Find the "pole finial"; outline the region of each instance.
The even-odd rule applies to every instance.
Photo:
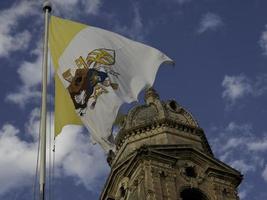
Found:
[[[52,11],[52,6],[50,1],[49,0],[45,0],[43,4],[43,11],[45,12],[47,9],[49,13],[50,12]]]

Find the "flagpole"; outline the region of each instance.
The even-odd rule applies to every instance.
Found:
[[[52,9],[51,5],[49,1],[44,1],[43,6],[44,15],[45,19],[45,25],[44,38],[43,51],[42,72],[42,103],[41,110],[40,131],[40,181],[39,179],[40,187],[40,200],[45,200],[45,191],[46,171],[46,129],[47,101],[47,74],[48,46],[48,29],[49,13],[50,13]]]

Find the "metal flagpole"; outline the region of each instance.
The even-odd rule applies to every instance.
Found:
[[[45,25],[44,38],[43,51],[42,72],[42,102],[41,111],[40,132],[40,162],[40,182],[39,180],[40,186],[40,200],[45,200],[45,190],[46,170],[46,121],[47,107],[46,109],[47,101],[47,75],[48,45],[48,29],[49,13],[50,13],[52,9],[51,5],[49,1],[45,1],[43,4],[43,8],[45,19]]]

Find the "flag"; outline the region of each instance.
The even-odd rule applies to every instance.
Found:
[[[106,152],[114,148],[111,138],[112,126],[121,104],[125,102],[129,103],[137,100],[139,92],[146,86],[152,86],[159,67],[163,62],[172,62],[172,60],[158,50],[138,42],[133,41],[113,32],[52,16],[51,15],[49,26],[49,46],[55,70],[55,134],[58,135],[64,126],[70,124],[84,124],[90,133],[94,141],[100,144]]]

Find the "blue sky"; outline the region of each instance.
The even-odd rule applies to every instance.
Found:
[[[204,130],[217,158],[238,169],[244,174],[244,179],[239,189],[239,193],[242,200],[267,199],[266,187],[267,183],[267,104],[267,0],[234,0],[230,1],[220,0],[118,0],[114,1],[96,0],[53,0],[53,14],[62,17],[110,30],[121,34],[138,41],[143,42],[159,49],[175,60],[175,68],[165,65],[160,68],[154,85],[162,99],[175,99],[195,116]],[[18,199],[22,200],[31,199],[35,172],[39,117],[41,70],[41,55],[43,23],[41,7],[41,1],[10,1],[0,1],[0,70],[0,106],[0,199]],[[56,199],[97,199],[110,169],[106,163],[104,154],[98,145],[92,145],[84,128],[69,125],[57,139],[56,144],[55,181],[54,192]],[[53,101],[53,81],[50,81],[50,100]],[[144,98],[141,93],[140,99]],[[53,118],[49,122],[53,123]]]

